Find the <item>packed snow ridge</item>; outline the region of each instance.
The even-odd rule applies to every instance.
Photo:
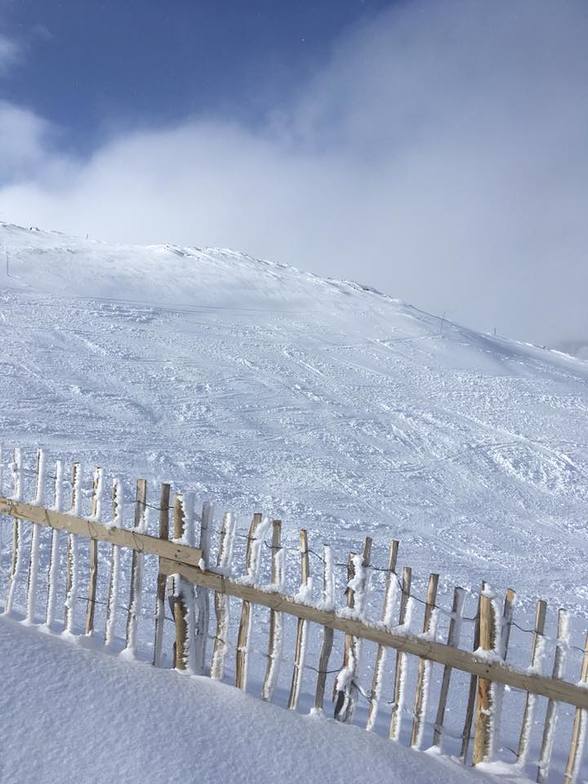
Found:
[[[0,241],[7,254],[1,271],[0,314],[3,371],[0,377],[1,432],[4,445],[45,446],[57,456],[98,464],[130,481],[140,476],[155,482],[168,480],[246,518],[256,509],[283,519],[292,536],[300,525],[309,529],[311,541],[352,550],[369,533],[382,548],[392,537],[402,540],[402,559],[419,575],[441,572],[441,591],[457,584],[476,588],[483,577],[498,589],[511,585],[529,605],[539,596],[577,612],[585,612],[588,479],[588,363],[560,353],[475,332],[353,283],[331,280],[229,250],[108,244],[0,223]]]

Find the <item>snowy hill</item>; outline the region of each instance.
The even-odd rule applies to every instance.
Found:
[[[231,251],[163,246],[118,246],[0,224],[0,241],[8,256],[0,274],[0,333],[2,344],[0,411],[3,444],[44,445],[58,456],[77,456],[130,478],[171,479],[244,515],[256,509],[281,517],[291,531],[304,524],[316,539],[356,544],[364,533],[371,533],[379,544],[400,537],[403,557],[423,577],[432,569],[442,572],[442,585],[475,585],[483,576],[500,588],[512,584],[529,603],[536,595],[583,612],[587,605],[585,553],[588,547],[588,363],[562,354],[474,332],[355,284],[329,280]]]

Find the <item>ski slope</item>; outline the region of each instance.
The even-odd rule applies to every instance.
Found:
[[[42,445],[61,458],[81,457],[88,468],[97,463],[131,481],[139,476],[158,482],[171,479],[247,519],[254,509],[282,519],[293,537],[300,525],[310,529],[311,542],[334,541],[345,552],[369,532],[382,547],[394,536],[402,541],[401,559],[423,580],[431,570],[440,571],[442,591],[456,584],[476,588],[483,577],[499,589],[512,585],[529,608],[538,596],[583,615],[588,607],[587,532],[588,502],[588,363],[557,352],[471,331],[357,284],[331,280],[229,250],[108,244],[0,223],[0,242],[7,254],[0,277],[0,430],[5,447]]]

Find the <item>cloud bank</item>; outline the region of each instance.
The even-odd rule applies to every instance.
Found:
[[[229,246],[333,276],[357,279],[422,307],[477,327],[542,343],[588,337],[586,298],[588,285],[588,8],[582,0],[432,0],[395,6],[339,41],[324,68],[253,131],[224,118],[192,118],[176,127],[136,130],[106,141],[88,160],[72,160],[60,153],[45,122],[28,111],[0,103],[0,218],[91,235],[107,240]]]

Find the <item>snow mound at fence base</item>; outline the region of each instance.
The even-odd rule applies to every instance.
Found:
[[[449,593],[455,584],[476,588],[483,577],[498,588],[514,587],[530,612],[536,595],[580,613],[585,613],[588,480],[588,363],[554,352],[469,330],[353,283],[334,281],[228,250],[114,245],[0,224],[0,241],[8,253],[8,269],[0,271],[0,423],[5,445],[44,445],[56,456],[100,465],[130,483],[141,476],[153,483],[168,479],[246,520],[255,509],[282,520],[293,536],[298,527],[309,528],[310,542],[330,541],[344,555],[370,533],[381,550],[392,536],[402,541],[402,558],[422,578],[432,569],[441,572],[440,590]]]
[[[323,784],[342,780],[367,784],[398,782],[405,784],[470,784],[492,780],[465,770],[447,759],[411,751],[357,728],[339,725],[333,721],[295,714],[245,695],[233,688],[204,678],[194,678],[132,662],[71,643],[4,617],[0,619],[0,715],[13,717],[2,725],[0,779],[4,782],[42,782],[46,784],[108,784],[145,784],[207,782],[266,784],[287,783]]]

